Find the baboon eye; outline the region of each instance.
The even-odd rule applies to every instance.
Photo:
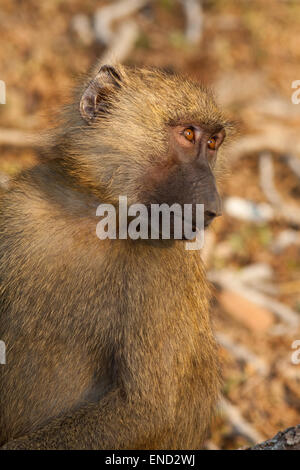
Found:
[[[191,141],[191,142],[195,140],[195,133],[193,129],[191,128],[186,128],[184,131],[184,136],[187,140]]]
[[[212,137],[208,140],[207,144],[209,149],[214,150],[216,149],[217,138],[216,137]]]

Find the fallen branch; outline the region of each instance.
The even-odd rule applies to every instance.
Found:
[[[185,36],[187,41],[191,44],[198,44],[201,40],[203,32],[203,21],[204,17],[201,2],[200,0],[181,0],[180,2],[184,10],[186,18],[186,27]]]
[[[135,44],[139,34],[139,30],[137,25],[133,20],[129,20],[120,25],[118,30],[111,40],[110,47],[103,54],[101,58],[102,63],[107,63],[111,64],[118,63],[122,63],[127,57],[129,55]]]
[[[267,376],[269,372],[269,368],[265,361],[257,356],[247,348],[244,346],[236,343],[227,335],[220,332],[216,334],[217,340],[219,344],[230,352],[236,359],[244,362],[251,365],[259,374],[263,376]]]
[[[10,129],[0,128],[0,145],[13,145],[19,147],[25,147],[29,146],[34,147],[39,147],[40,145],[39,135],[36,133],[25,131]]]
[[[88,16],[84,14],[77,14],[72,18],[71,22],[71,26],[72,28],[80,39],[82,43],[88,46],[92,44],[95,38],[95,35]]]
[[[115,63],[124,61],[134,46],[139,34],[139,29],[135,21],[129,19],[124,21],[115,31],[113,28],[113,23],[124,18],[129,16],[137,11],[147,4],[150,0],[121,0],[119,2],[102,7],[97,10],[94,16],[94,30],[96,39],[107,47],[107,51],[103,53],[102,60],[103,63]]]
[[[239,435],[243,436],[250,442],[254,444],[263,440],[263,436],[249,423],[244,419],[239,410],[236,406],[232,405],[229,401],[223,398],[220,404],[221,409],[224,414],[234,429]]]
[[[267,333],[274,325],[274,315],[267,309],[256,304],[249,299],[233,290],[228,288],[222,288],[222,289],[217,296],[218,301],[222,309],[236,321],[243,324],[246,328],[256,334]]]
[[[96,12],[94,16],[94,28],[97,39],[108,47],[110,43],[114,38],[117,33],[112,28],[113,23],[124,18],[129,16],[137,11],[147,4],[150,0],[121,0],[121,1],[99,8]]]
[[[252,447],[246,450],[300,450],[300,425],[288,428],[284,431],[277,434],[271,439],[263,442]]]
[[[230,147],[230,159],[232,163],[243,156],[256,153],[259,153],[263,150],[273,151],[279,154],[284,155],[288,153],[297,155],[300,154],[300,143],[299,132],[288,128],[281,124],[270,124],[263,127],[262,132],[243,136],[235,139],[234,143]]]
[[[274,216],[274,211],[273,207],[269,204],[263,203],[258,204],[246,199],[234,196],[230,196],[225,199],[224,204],[224,209],[229,216],[233,217],[250,222],[260,224],[272,220]]]
[[[278,301],[275,300],[260,292],[253,288],[247,286],[240,281],[234,274],[227,270],[221,270],[219,271],[209,271],[208,276],[209,280],[220,285],[222,287],[232,291],[240,295],[250,301],[272,312],[292,329],[299,327],[300,319],[298,314],[287,306]]]

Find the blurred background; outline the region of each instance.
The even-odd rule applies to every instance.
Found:
[[[34,137],[51,125],[57,108],[67,101],[77,77],[86,71],[98,57],[108,61],[110,57],[132,65],[152,65],[187,74],[213,87],[218,101],[225,109],[230,118],[238,122],[238,133],[227,151],[227,167],[222,178],[221,189],[224,201],[224,213],[207,233],[205,247],[202,253],[215,294],[212,307],[214,324],[220,345],[224,376],[223,398],[206,445],[209,449],[230,449],[253,444],[271,437],[280,430],[300,423],[300,152],[300,105],[295,81],[300,80],[300,0],[124,0],[120,1],[80,0],[0,0],[0,78],[6,85],[6,103],[0,105],[0,190],[8,189],[11,176],[37,161],[39,150]]]

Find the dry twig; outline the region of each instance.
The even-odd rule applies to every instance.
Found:
[[[299,315],[287,306],[280,302],[275,300],[251,287],[247,286],[238,279],[234,274],[227,270],[221,270],[219,271],[210,271],[208,274],[209,279],[222,287],[230,290],[242,296],[252,302],[272,312],[292,329],[298,328],[300,323]]]
[[[185,13],[186,19],[186,29],[185,33],[186,39],[189,43],[194,44],[198,44],[201,40],[203,32],[203,22],[204,18],[202,6],[200,0],[180,0],[182,5]]]
[[[288,428],[284,431],[277,434],[271,439],[258,444],[248,450],[300,450],[300,425]]]
[[[263,440],[263,436],[249,423],[244,419],[239,410],[236,406],[232,405],[229,401],[223,398],[220,404],[221,408],[227,419],[238,434],[245,437],[254,444]]]
[[[13,145],[19,147],[25,147],[29,146],[34,147],[39,147],[40,143],[38,134],[33,132],[10,129],[0,128],[0,145]]]
[[[269,372],[269,368],[265,361],[257,356],[247,348],[245,346],[238,344],[231,339],[228,335],[219,332],[216,335],[218,341],[220,345],[226,349],[238,360],[244,361],[246,364],[250,364],[257,372],[263,376],[267,376]]]
[[[126,18],[140,9],[147,4],[149,0],[121,0],[121,1],[99,8],[94,15],[94,28],[96,39],[106,46],[108,48],[102,58],[103,63],[112,63],[123,62],[129,54],[138,38],[139,32],[138,26],[134,20],[126,19],[115,31],[113,28],[113,24],[117,21]]]

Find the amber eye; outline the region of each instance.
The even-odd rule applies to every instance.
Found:
[[[216,149],[216,145],[217,141],[216,137],[212,137],[208,140],[207,144],[209,149],[214,150]]]
[[[190,141],[194,141],[195,139],[195,133],[193,129],[192,128],[188,128],[184,130],[184,134],[183,132],[185,138]]]

